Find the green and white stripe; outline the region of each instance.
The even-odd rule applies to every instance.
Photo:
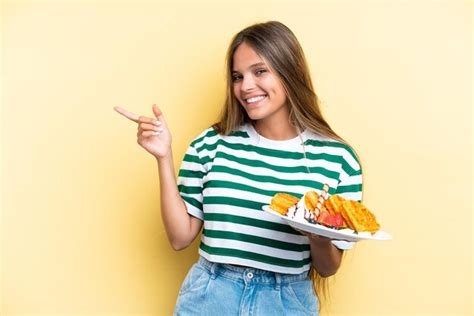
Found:
[[[362,197],[362,177],[360,165],[356,156],[350,148],[344,144],[322,138],[306,130],[300,135],[304,141],[305,157],[300,138],[284,141],[274,141],[260,137],[251,125],[243,125],[239,130],[227,136],[220,135],[210,128],[201,133],[190,145],[185,155],[179,172],[178,183],[179,191],[186,205],[188,213],[204,221],[204,227],[199,253],[210,261],[248,266],[281,273],[300,273],[309,270],[311,259],[308,239],[294,230],[277,217],[262,211],[262,206],[270,203],[272,197],[279,192],[284,192],[300,197],[308,190],[320,191],[325,183],[330,184],[329,194],[339,194],[348,199],[360,201]]]

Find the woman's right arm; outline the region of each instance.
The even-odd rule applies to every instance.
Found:
[[[203,223],[201,220],[188,214],[185,204],[179,193],[175,175],[171,145],[171,134],[162,113],[156,105],[153,105],[153,109],[156,119],[137,115],[119,107],[113,108],[119,113],[138,124],[137,142],[157,159],[160,183],[161,207],[162,217],[170,244],[176,250],[181,250],[189,246],[196,237],[200,231]]]
[[[199,219],[187,213],[185,204],[179,193],[176,181],[171,149],[168,155],[157,158],[160,182],[161,202],[162,217],[171,246],[176,250],[181,250],[189,246],[199,233],[203,222]]]

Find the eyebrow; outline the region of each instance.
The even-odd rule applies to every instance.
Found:
[[[261,62],[257,62],[259,63],[255,63],[253,64],[248,67],[249,69],[254,68],[260,66],[265,66],[265,63]],[[239,72],[236,70],[232,70],[232,72]]]

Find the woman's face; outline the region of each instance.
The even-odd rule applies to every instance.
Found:
[[[272,71],[263,59],[255,52],[253,48],[244,42],[236,50],[233,57],[233,65],[232,74],[233,90],[237,99],[246,111],[249,117],[253,120],[260,120],[264,119],[271,122],[278,118],[287,119],[288,113],[288,109],[286,105],[286,95],[283,87],[278,77]]]

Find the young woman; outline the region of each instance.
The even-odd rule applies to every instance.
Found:
[[[356,155],[349,145],[334,132],[322,116],[302,49],[292,31],[281,23],[275,21],[251,25],[235,35],[229,47],[227,58],[227,98],[219,121],[196,137],[187,150],[176,183],[171,147],[171,135],[161,111],[154,104],[153,109],[156,118],[138,116],[119,107],[114,109],[138,124],[138,143],[157,158],[159,171],[162,215],[170,243],[175,250],[185,249],[203,229],[198,261],[190,270],[180,290],[175,309],[176,315],[318,315],[319,303],[312,280],[321,280],[336,273],[340,265],[344,249],[351,249],[351,244],[297,231],[279,221],[277,217],[262,211],[262,206],[270,204],[271,198],[280,191],[300,197],[309,190],[321,191],[324,184],[329,184],[329,194],[339,194],[348,199],[360,201],[362,197],[362,183],[361,168]]]

